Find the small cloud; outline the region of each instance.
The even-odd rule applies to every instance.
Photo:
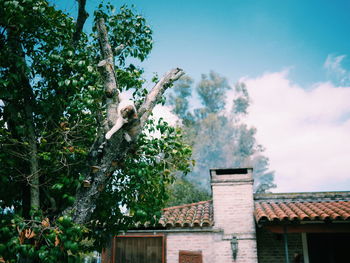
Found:
[[[324,64],[324,68],[328,70],[331,70],[339,72],[340,74],[344,74],[347,72],[341,67],[341,63],[346,57],[346,55],[334,56],[336,55],[330,54],[329,54],[326,59],[325,63]]]
[[[330,80],[341,85],[345,85],[349,83],[350,81],[350,72],[343,67],[343,63],[346,58],[346,55],[341,55],[337,56],[333,54],[329,54],[327,57],[325,62],[323,66],[326,69],[328,77],[330,78]]]

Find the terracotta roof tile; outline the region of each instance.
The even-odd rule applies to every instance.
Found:
[[[295,202],[285,201],[286,202],[266,201],[260,202],[255,201],[255,218],[258,223],[269,222],[292,221],[305,221],[332,220],[330,221],[339,220],[343,221],[346,220],[350,221],[350,201],[333,201],[321,202],[323,201],[307,202],[299,201]]]
[[[163,214],[159,222],[161,226],[169,228],[176,227],[209,227],[213,225],[213,212],[212,201],[201,201],[201,202],[171,207],[163,209]]]
[[[350,221],[350,192],[311,192],[307,193],[278,193],[254,194],[255,204],[255,218],[257,223],[270,222],[286,222],[291,221],[295,222],[302,221]],[[169,228],[181,228],[204,227],[210,227],[214,225],[213,212],[213,206],[212,201],[203,201],[201,202],[166,208],[164,210],[158,226]]]

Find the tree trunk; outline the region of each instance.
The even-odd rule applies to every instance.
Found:
[[[87,0],[76,0],[78,3],[78,15],[76,24],[76,28],[72,38],[73,40],[73,45],[75,45],[75,47],[80,39],[83,28],[86,20],[89,16],[85,9],[86,1]]]
[[[26,101],[25,108],[26,121],[27,133],[28,131],[27,138],[29,146],[29,153],[30,161],[29,159],[30,167],[30,175],[28,179],[30,187],[30,198],[31,208],[38,209],[40,208],[40,200],[39,177],[39,168],[37,156],[37,140],[34,128],[33,121],[33,113],[32,108],[30,104],[30,101]]]
[[[30,174],[29,178],[30,192],[30,207],[36,209],[40,208],[40,203],[39,174],[38,153],[36,139],[37,139],[35,133],[33,122],[33,112],[29,102],[26,102],[26,105],[24,106],[26,115],[26,124],[28,133],[27,138],[29,146],[29,154]]]
[[[72,207],[65,210],[62,214],[71,214],[75,222],[82,224],[87,222],[90,218],[96,206],[96,202],[108,181],[118,167],[113,165],[124,158],[125,154],[133,147],[145,124],[154,107],[160,99],[167,88],[171,86],[173,82],[180,78],[185,73],[180,69],[176,68],[168,72],[154,87],[147,96],[138,110],[138,119],[134,119],[120,129],[110,140],[106,141],[103,133],[95,142],[89,154],[90,158],[87,162],[87,166],[95,166],[88,168],[84,178],[90,182],[89,187],[80,187],[77,192],[76,199]],[[119,102],[117,96],[119,92],[114,70],[113,54],[108,40],[106,28],[103,19],[100,19],[97,25],[103,60],[99,64],[101,71],[101,75],[104,83],[106,98],[107,118],[106,122],[111,124],[105,126],[110,127],[115,123],[116,110]],[[125,130],[132,130],[131,137],[131,142],[127,142],[123,137]],[[102,157],[97,154],[100,144],[104,145]]]
[[[39,167],[37,155],[37,138],[35,133],[34,118],[33,106],[35,102],[33,91],[28,78],[26,74],[26,62],[24,56],[24,52],[21,45],[19,37],[16,32],[9,30],[9,41],[13,56],[14,61],[21,61],[20,67],[18,63],[11,63],[10,70],[14,72],[19,75],[18,86],[22,86],[23,90],[23,100],[24,124],[26,133],[24,137],[28,146],[27,145],[28,153],[28,158],[30,174],[27,176],[27,180],[30,187],[30,202],[31,208],[37,209],[40,207],[39,184]]]

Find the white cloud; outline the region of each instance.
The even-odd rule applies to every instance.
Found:
[[[337,71],[342,74],[346,73],[346,70],[342,68],[341,63],[346,57],[346,55],[342,55],[336,56],[333,54],[329,54],[326,59],[326,60],[324,64],[324,68],[331,70]]]
[[[245,78],[241,79],[247,86],[252,101],[247,122],[257,128],[257,141],[266,147],[266,154],[270,159],[270,168],[276,171],[275,181],[278,187],[275,191],[282,192],[350,190],[350,173],[349,169],[350,157],[350,87],[336,87],[330,83],[318,83],[307,89],[292,83],[288,78],[288,71],[273,73],[268,73],[256,78]]]
[[[328,77],[333,81],[342,85],[349,83],[350,79],[350,72],[345,69],[342,65],[342,64],[346,58],[346,55],[342,55],[336,56],[333,54],[329,54],[323,66],[327,71]]]

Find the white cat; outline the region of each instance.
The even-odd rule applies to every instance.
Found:
[[[129,99],[126,98],[126,94],[124,93],[119,93],[118,98],[119,96],[119,104],[117,108],[117,119],[115,125],[107,132],[105,136],[108,141],[112,136],[115,133],[126,123],[128,122],[128,118],[132,117],[137,117],[137,112],[133,101]],[[126,133],[125,135],[125,139],[130,143],[131,139],[130,135]]]

